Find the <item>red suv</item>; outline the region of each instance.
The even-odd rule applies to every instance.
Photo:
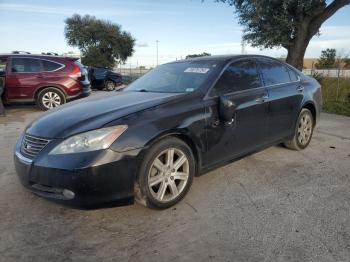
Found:
[[[5,78],[5,91],[2,97],[6,103],[17,102],[36,102],[41,109],[46,110],[53,108],[65,103],[69,100],[80,97],[88,96],[91,92],[90,83],[88,79],[88,70],[74,58],[52,55],[32,55],[28,53],[14,53],[8,54],[0,55],[0,72]]]

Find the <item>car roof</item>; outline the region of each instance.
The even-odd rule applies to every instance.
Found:
[[[196,61],[209,61],[216,62],[214,61],[221,62],[227,62],[232,61],[237,59],[246,58],[266,58],[276,60],[282,62],[282,61],[272,57],[261,55],[250,54],[246,54],[242,55],[243,54],[239,54],[235,55],[220,55],[208,56],[198,57],[180,60],[175,61],[175,62]]]
[[[287,66],[291,69],[296,72],[301,73],[300,71],[291,65],[285,62],[284,60],[268,56],[263,55],[251,54],[239,54],[235,55],[219,55],[207,56],[184,59],[171,62],[167,64],[186,62],[204,62],[213,63],[217,62],[218,63],[227,64],[235,61],[236,60],[244,58],[265,58],[276,61],[283,64]]]
[[[26,57],[31,58],[54,59],[68,59],[74,61],[80,59],[78,58],[65,56],[53,55],[36,54],[18,53],[20,54],[7,53],[1,54],[0,52],[0,57]]]

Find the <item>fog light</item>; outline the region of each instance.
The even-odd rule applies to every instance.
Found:
[[[70,200],[71,198],[72,200],[75,196],[75,193],[69,190],[65,189],[62,191],[63,196]]]

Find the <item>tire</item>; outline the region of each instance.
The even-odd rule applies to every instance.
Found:
[[[191,186],[195,172],[195,160],[192,152],[189,146],[181,140],[174,137],[170,137],[162,140],[153,145],[145,154],[139,169],[137,178],[135,182],[135,189],[136,201],[147,207],[159,209],[166,209],[178,203],[187,193]],[[168,159],[172,159],[174,161],[169,161]]]
[[[64,94],[59,90],[55,88],[49,87],[40,91],[37,97],[36,102],[40,109],[46,111],[66,103],[66,100]]]
[[[111,91],[115,90],[116,86],[117,85],[113,82],[114,81],[109,80],[105,81],[105,82],[104,86],[107,91]]]
[[[300,113],[297,122],[295,129],[293,138],[290,140],[285,142],[284,144],[287,148],[295,150],[302,150],[306,148],[309,144],[311,140],[313,134],[314,124],[314,118],[310,110],[303,108]]]

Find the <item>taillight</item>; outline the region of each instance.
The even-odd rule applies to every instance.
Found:
[[[73,68],[69,75],[69,77],[76,79],[74,80],[79,80],[81,77],[82,76],[80,67],[74,63],[73,66]]]

